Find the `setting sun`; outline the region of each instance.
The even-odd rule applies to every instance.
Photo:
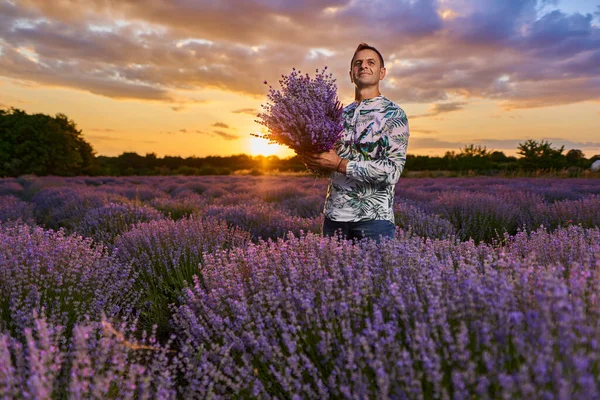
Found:
[[[263,156],[267,156],[274,155],[283,158],[293,156],[294,152],[287,148],[283,146],[276,144],[267,142],[268,140],[256,137],[251,137],[249,145],[249,153],[254,156],[262,155]]]

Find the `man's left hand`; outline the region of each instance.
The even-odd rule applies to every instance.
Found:
[[[338,165],[342,159],[338,156],[334,150],[331,150],[327,152],[317,153],[306,153],[301,156],[300,157],[302,161],[308,168],[313,169],[318,169],[335,170]]]

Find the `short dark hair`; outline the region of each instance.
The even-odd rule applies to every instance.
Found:
[[[375,47],[371,46],[364,42],[361,42],[355,51],[351,60],[351,69],[355,57],[358,52],[362,50],[368,49],[373,51],[376,52],[380,60],[382,69],[384,66],[384,62],[383,58],[381,54]]]

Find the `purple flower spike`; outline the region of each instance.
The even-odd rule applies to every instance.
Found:
[[[264,135],[254,134],[253,135],[287,146],[298,153],[327,151],[332,149],[342,133],[343,128],[341,115],[343,108],[337,97],[335,81],[330,75],[325,75],[325,68],[320,72],[317,68],[315,77],[311,78],[309,74],[301,75],[301,71],[293,68],[291,74],[280,80],[281,90],[270,89],[267,97],[270,102],[264,108],[264,112],[260,113],[256,121],[268,129],[268,133]]]

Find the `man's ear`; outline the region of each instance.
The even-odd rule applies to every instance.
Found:
[[[352,77],[352,72],[350,69],[349,74],[349,75],[351,83],[354,83],[353,76]]]
[[[386,70],[384,66],[382,69],[381,67],[380,74],[380,80],[383,80],[386,74]]]

